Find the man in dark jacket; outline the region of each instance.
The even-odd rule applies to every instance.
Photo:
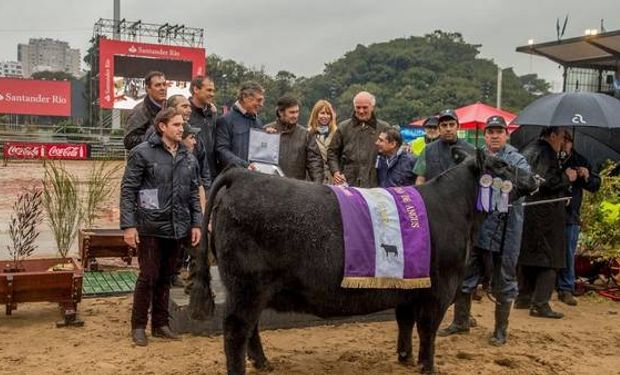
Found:
[[[198,193],[199,183],[198,162],[181,142],[183,130],[183,119],[181,114],[170,108],[160,112],[155,119],[156,131],[144,142],[133,148],[130,153],[121,186],[120,225],[124,232],[124,239],[128,246],[138,249],[138,256],[140,271],[135,288],[131,322],[133,340],[136,345],[143,346],[147,345],[145,330],[147,324],[150,305],[152,336],[173,339],[179,339],[169,328],[168,315],[168,301],[171,277],[173,276],[178,252],[182,241],[190,240],[192,246],[196,246],[201,238],[202,215]]]
[[[523,225],[523,207],[519,205],[524,198],[520,198],[509,210],[508,214],[494,211],[488,215],[479,230],[478,237],[468,258],[465,276],[461,289],[457,292],[453,322],[446,328],[437,332],[441,336],[469,332],[470,322],[471,297],[477,286],[485,277],[487,264],[485,257],[491,257],[493,266],[492,275],[492,293],[496,300],[495,313],[495,329],[488,341],[493,345],[502,345],[506,343],[507,335],[508,320],[512,304],[518,293],[517,272],[517,262],[519,255]],[[525,172],[530,173],[530,168],[524,156],[518,153],[517,149],[507,143],[508,137],[508,128],[503,116],[491,116],[487,121],[484,131],[485,145],[486,152]]]
[[[300,108],[300,102],[295,98],[287,95],[280,98],[276,105],[276,110],[277,120],[264,126],[268,131],[280,134],[279,159],[279,165],[286,177],[302,180],[308,179],[313,182],[320,184],[323,179],[323,163],[317,143],[309,135],[306,129],[298,124]]]
[[[409,186],[415,184],[415,177],[413,170],[416,160],[414,156],[401,150],[402,142],[402,138],[400,132],[394,128],[390,128],[381,132],[376,142],[377,151],[379,155],[377,156],[376,165],[378,181],[378,186],[384,188],[402,186]]]
[[[375,144],[380,132],[389,128],[389,124],[376,118],[374,112],[376,100],[372,94],[363,91],[357,94],[353,100],[354,112],[351,118],[340,123],[327,151],[327,164],[333,176],[334,185],[341,185],[346,183],[350,186],[365,188],[370,188],[378,186],[375,164],[377,153]]]
[[[241,85],[237,95],[237,100],[230,111],[217,119],[215,129],[215,145],[216,153],[222,168],[232,165],[238,165],[253,170],[256,168],[248,161],[250,128],[263,129],[263,123],[256,115],[264,103],[265,90],[257,83],[253,82],[246,82]]]
[[[206,195],[213,180],[206,159],[206,149],[203,142],[201,142],[200,138],[196,138],[195,146],[190,150],[194,155],[199,163],[200,175],[200,182]],[[189,123],[192,112],[192,106],[189,100],[184,95],[172,95],[167,101],[167,107],[175,109],[182,114],[183,118],[186,123]],[[154,127],[151,127],[147,132],[147,136],[154,131]],[[196,127],[200,130],[203,128]]]
[[[414,171],[417,177],[416,184],[422,184],[432,179],[452,167],[456,165],[452,157],[451,148],[457,146],[471,152],[475,149],[466,142],[458,138],[458,134],[459,124],[457,115],[454,111],[449,109],[441,112],[438,116],[439,139],[427,144],[417,160]]]
[[[554,202],[525,207],[523,233],[519,261],[519,293],[514,308],[529,308],[532,316],[557,319],[562,318],[563,314],[552,310],[549,303],[556,281],[556,270],[566,267],[565,244],[564,232],[566,219],[565,202]],[[559,198],[567,195],[570,183],[576,180],[578,174],[572,169],[561,170],[558,154],[561,150],[565,137],[565,129],[557,127],[551,127],[543,129],[540,139],[525,147],[522,153],[526,158],[533,172],[544,179],[537,193],[526,198],[526,202]]]
[[[580,231],[580,212],[583,196],[584,189],[592,193],[598,191],[601,184],[601,180],[599,176],[592,172],[592,166],[586,158],[573,149],[573,143],[572,136],[567,132],[562,155],[562,167],[565,169],[571,169],[575,171],[577,175],[577,179],[571,184],[571,195],[572,199],[566,209],[566,224],[565,229],[566,251],[566,268],[560,269],[558,273],[557,287],[559,300],[569,305],[574,306],[578,304],[574,296],[575,272],[574,263],[574,258]]]
[[[188,121],[190,125],[201,129],[197,139],[201,144],[205,152],[205,158],[199,161],[205,165],[200,168],[207,168],[212,182],[217,175],[218,171],[217,162],[215,152],[215,125],[216,107],[213,101],[215,93],[215,88],[213,80],[207,76],[198,76],[193,78],[190,87],[191,96],[189,100],[191,107],[191,114]]]
[[[126,149],[130,150],[145,140],[145,135],[149,127],[153,125],[154,119],[157,114],[165,105],[167,94],[167,88],[166,79],[163,72],[156,71],[151,71],[145,77],[145,83],[146,95],[143,100],[133,108],[128,117],[125,125],[123,142]]]

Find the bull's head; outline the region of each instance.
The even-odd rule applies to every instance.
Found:
[[[513,188],[510,194],[510,201],[514,200],[526,195],[531,194],[537,191],[539,186],[540,180],[533,174],[525,170],[511,165],[499,158],[489,155],[481,149],[477,149],[474,154],[470,154],[459,148],[453,148],[452,153],[456,161],[464,160],[469,157],[474,159],[472,163],[478,177],[484,174],[488,174],[494,177],[498,177],[504,180],[508,180],[512,182]]]

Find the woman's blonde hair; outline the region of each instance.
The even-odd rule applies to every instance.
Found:
[[[326,100],[320,99],[322,100],[317,101],[312,110],[309,118],[308,127],[309,132],[316,132],[319,125],[318,120],[318,116],[321,111],[326,110],[331,114],[331,119],[328,125],[330,134],[336,130],[336,114],[331,104]]]

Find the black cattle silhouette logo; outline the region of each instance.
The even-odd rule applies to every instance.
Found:
[[[381,246],[384,250],[387,258],[391,254],[393,254],[394,257],[398,257],[398,250],[397,246],[393,245],[390,245],[381,243],[380,247]]]

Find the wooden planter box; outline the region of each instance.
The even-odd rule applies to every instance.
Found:
[[[123,230],[119,229],[80,229],[79,234],[79,248],[82,267],[87,270],[97,270],[98,266],[96,258],[103,258],[107,257],[122,258],[129,266],[132,261],[132,257],[136,256],[135,250],[127,245],[124,241],[123,234]]]
[[[23,270],[16,272],[5,272],[5,261],[0,268],[0,303],[6,305],[6,315],[11,315],[13,310],[16,310],[18,303],[29,302],[58,302],[64,321],[57,323],[58,326],[69,325],[80,325],[84,323],[77,318],[77,305],[81,301],[82,295],[83,270],[80,264],[73,258],[64,259],[60,258],[50,259],[27,259],[22,262]],[[60,264],[71,264],[73,269],[52,270],[52,268]]]

